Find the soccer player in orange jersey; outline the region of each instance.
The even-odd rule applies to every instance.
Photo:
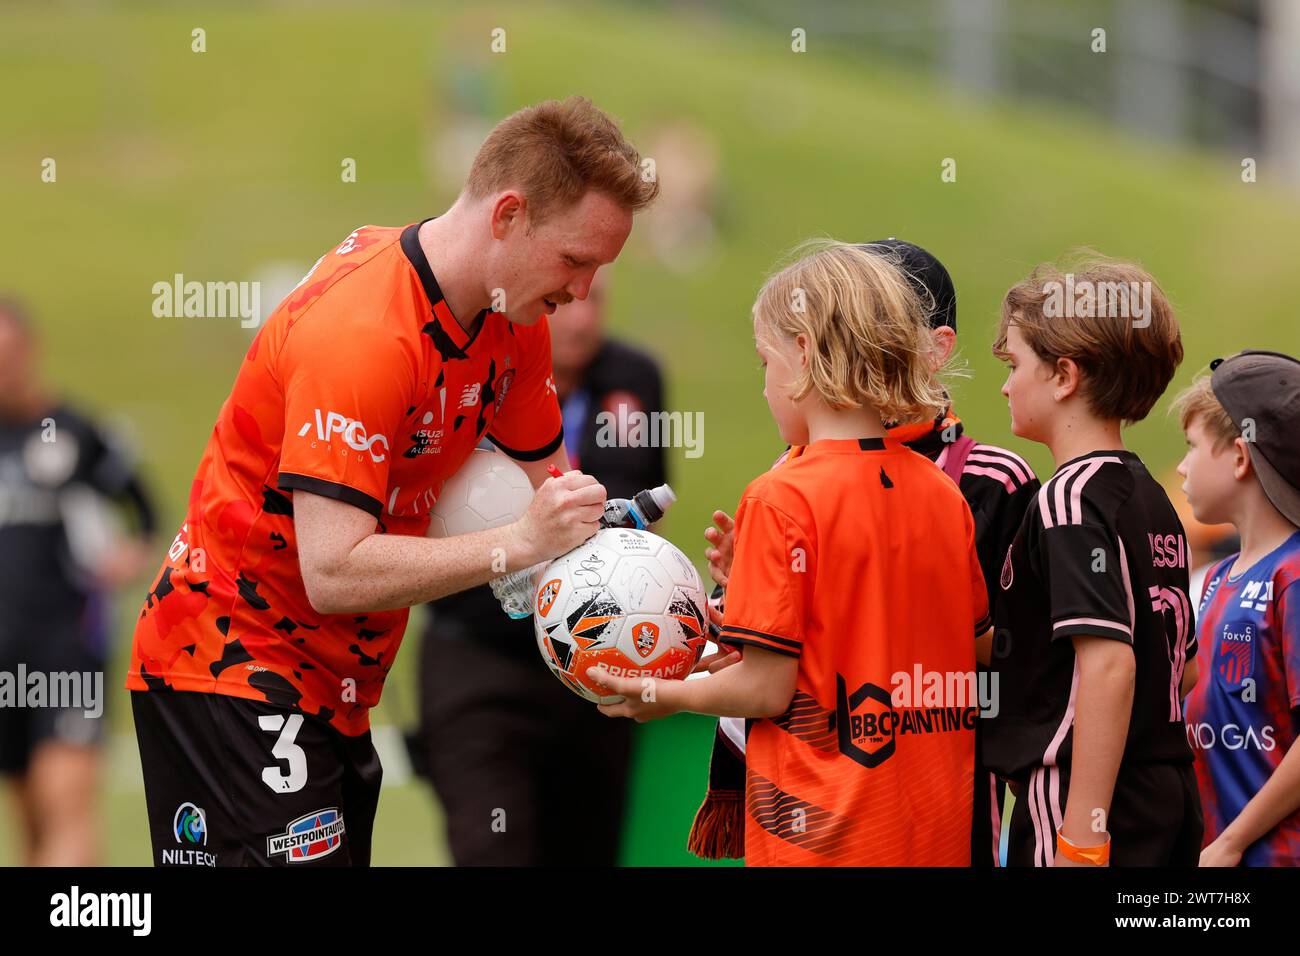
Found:
[[[188,510],[137,621],[129,677],[156,865],[367,864],[381,770],[367,723],[402,638],[410,607],[567,552],[595,532],[605,498],[604,487],[576,470],[548,479],[548,467],[568,468],[545,315],[564,302],[586,297],[598,269],[618,257],[634,218],[659,190],[614,122],[584,98],[526,108],[501,122],[484,141],[457,202],[441,216],[401,227],[360,226],[320,260],[254,338],[216,423],[191,487]],[[441,540],[425,537],[429,512],[445,482],[485,435],[526,470],[538,491],[526,515],[513,525]]]
[[[931,421],[947,402],[931,366],[933,342],[920,300],[903,273],[882,252],[836,243],[819,249],[775,275],[764,286],[753,309],[757,349],[766,369],[765,395],[783,440],[800,452],[749,483],[738,507],[722,640],[744,648],[741,660],[693,681],[622,678],[596,667],[588,673],[625,701],[600,707],[605,714],[646,720],[682,711],[755,719],[746,750],[745,858],[749,865],[969,865],[975,719],[975,639],[989,632],[986,595],[970,509],[955,483],[925,457],[886,434],[885,421]]]

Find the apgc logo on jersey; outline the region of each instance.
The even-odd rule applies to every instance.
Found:
[[[337,808],[328,808],[309,813],[289,823],[285,832],[267,839],[267,857],[281,855],[286,857],[287,862],[305,862],[322,858],[331,854],[341,846],[342,836],[345,831],[343,817]]]
[[[329,443],[336,434],[352,449],[359,452],[369,452],[373,462],[379,463],[385,460],[386,454],[376,451],[376,446],[381,445],[385,452],[390,446],[388,439],[382,434],[368,436],[364,426],[359,420],[350,419],[332,410],[323,416],[321,411],[318,407],[314,412],[314,421],[304,422],[298,433],[298,437],[306,437],[314,424],[316,441]]]

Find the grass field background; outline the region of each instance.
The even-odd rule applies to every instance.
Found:
[[[1216,356],[1248,346],[1300,351],[1293,282],[1300,203],[1271,185],[1266,163],[1255,185],[1240,182],[1240,156],[1173,151],[1135,141],[1076,114],[964,99],[926,76],[837,54],[790,53],[789,36],[683,12],[582,4],[177,6],[18,4],[0,11],[0,209],[0,288],[28,299],[40,320],[48,375],[90,413],[127,424],[162,500],[167,538],[179,520],[190,478],[251,333],[233,320],[153,318],[151,287],[178,272],[198,280],[252,280],[274,266],[299,273],[360,223],[402,224],[439,212],[453,195],[433,185],[428,166],[462,65],[472,62],[492,119],[543,98],[581,92],[621,119],[632,140],[662,124],[687,119],[716,139],[720,164],[715,253],[685,273],[665,269],[636,230],[617,267],[611,297],[613,331],[659,355],[668,376],[670,408],[705,413],[704,455],[693,460],[672,452],[672,482],[680,498],[665,524],[666,534],[703,566],[701,532],[713,507],[732,508],[747,481],[769,464],[780,445],[764,404],[748,320],[753,294],[779,254],[810,235],[862,240],[894,235],[925,244],[948,264],[959,292],[959,342],[971,376],[954,383],[956,407],[976,436],[1015,448],[1048,474],[1048,458],[1011,437],[999,388],[1005,373],[988,352],[1002,292],[1037,263],[1080,245],[1139,260],[1157,276],[1180,312],[1187,355],[1178,386]],[[641,729],[625,863],[688,863],[684,837],[704,782],[712,722],[685,716]],[[105,808],[110,863],[146,864],[148,851],[125,692],[117,693]],[[410,782],[385,789],[376,832],[376,863],[446,863],[436,806],[424,786]],[[1159,475],[1180,456],[1181,432],[1164,415],[1167,399],[1127,439]],[[414,714],[413,647],[400,656],[376,723],[403,724]],[[142,583],[120,599],[119,654],[108,683],[117,686]],[[12,836],[0,825],[0,863],[14,862]],[[495,27],[506,29],[506,53],[486,52]],[[191,29],[206,30],[207,53],[191,53]],[[340,182],[340,162],[356,159],[357,183]],[[40,181],[44,158],[57,161],[57,182]],[[957,181],[941,182],[940,163],[955,158]]]

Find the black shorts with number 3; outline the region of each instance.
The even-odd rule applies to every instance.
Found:
[[[259,701],[214,694],[157,690],[130,693],[142,765],[154,866],[368,866],[382,770],[369,733],[347,738],[320,718]]]

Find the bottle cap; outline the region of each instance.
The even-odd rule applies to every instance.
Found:
[[[666,511],[669,506],[677,500],[675,493],[668,484],[665,483],[650,490],[651,495],[659,506]]]

